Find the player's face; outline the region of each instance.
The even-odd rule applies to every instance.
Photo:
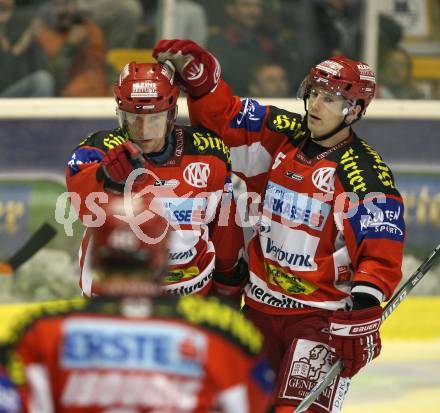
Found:
[[[341,124],[345,115],[344,111],[347,107],[347,101],[341,96],[322,89],[312,88],[308,100],[308,115],[307,113],[308,126],[312,134],[312,136],[318,138],[331,131]]]
[[[159,151],[162,149],[165,143],[167,127],[168,112],[166,111],[158,113],[146,114],[139,114],[131,113],[119,110],[119,119],[120,125],[124,127],[127,131],[131,140],[140,146],[146,154]]]

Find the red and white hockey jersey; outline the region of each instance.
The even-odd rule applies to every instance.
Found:
[[[188,98],[191,120],[194,125],[203,125],[221,135],[230,148],[233,171],[245,179],[249,190],[257,193],[260,198],[260,216],[248,248],[251,280],[245,288],[247,304],[264,312],[276,314],[312,310],[316,308],[332,310],[351,308],[351,293],[357,291],[371,294],[381,301],[390,297],[401,278],[401,266],[405,235],[402,198],[397,190],[390,170],[376,151],[352,132],[349,138],[310,159],[302,150],[310,134],[301,115],[272,107],[260,105],[256,100],[234,97],[225,81],[221,81],[215,91],[195,100]]]
[[[145,161],[145,167],[148,171],[148,179],[145,184],[146,189],[160,199],[164,210],[168,212],[171,226],[171,239],[169,248],[170,270],[164,284],[164,289],[171,294],[183,295],[207,292],[211,286],[213,271],[228,277],[233,276],[236,264],[242,253],[243,241],[243,231],[235,222],[235,203],[232,196],[232,188],[229,152],[228,148],[219,137],[203,128],[181,127],[176,126],[173,132],[173,146],[171,155],[162,163],[156,163],[147,157]],[[127,141],[120,129],[94,133],[82,142],[73,152],[66,169],[66,179],[68,191],[78,193],[81,199],[80,216],[84,223],[84,216],[91,214],[86,205],[87,196],[104,191],[103,182],[96,179],[96,172],[106,152]],[[86,230],[80,252],[81,279],[80,286],[86,296],[90,296],[97,291],[93,284],[93,277],[88,253],[89,235]]]
[[[78,304],[62,304],[63,310],[41,315],[25,324],[24,330],[17,332],[16,344],[7,364],[8,375],[16,385],[24,405],[24,413],[108,413],[112,412],[149,413],[210,413],[216,405],[224,413],[264,413],[271,398],[274,376],[265,360],[261,358],[262,335],[243,315],[214,297],[188,296],[184,297],[150,300],[146,298],[131,298],[109,299],[101,297]]]

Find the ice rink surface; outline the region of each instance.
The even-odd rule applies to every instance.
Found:
[[[397,340],[384,340],[381,356],[365,368],[353,379],[342,413],[440,413],[440,339],[434,340],[413,340],[409,341]]]

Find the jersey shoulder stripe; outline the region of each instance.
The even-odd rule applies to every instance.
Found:
[[[287,111],[276,107],[270,106],[269,109],[269,113],[266,124],[267,128],[273,132],[283,134],[287,136],[290,142],[297,146],[304,140],[307,129],[304,118],[299,114]]]
[[[215,297],[201,297],[194,295],[191,295],[180,298],[177,304],[177,311],[183,319],[194,325],[202,327],[215,332],[231,341],[241,348],[245,353],[252,356],[258,354],[262,347],[263,338],[259,331],[242,313]]]
[[[27,311],[18,321],[11,332],[8,341],[13,344],[17,342],[24,333],[34,325],[38,320],[64,316],[70,313],[78,311],[83,311],[87,304],[87,300],[80,298],[76,299],[46,303],[41,304]]]
[[[337,164],[336,172],[346,192],[355,192],[362,200],[372,192],[380,192],[389,195],[393,195],[400,198],[391,169],[384,162],[380,154],[362,139],[355,136],[354,140],[351,145],[344,148],[340,151],[340,157],[336,160]]]
[[[185,153],[192,155],[211,155],[217,157],[226,164],[230,166],[230,155],[229,148],[220,137],[208,129],[201,127],[197,127],[183,126],[185,143]]]
[[[77,149],[85,146],[98,148],[106,152],[126,142],[128,139],[124,134],[120,128],[115,128],[117,129],[98,131],[91,134],[78,145]]]

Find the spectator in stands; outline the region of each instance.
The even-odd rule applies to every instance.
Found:
[[[380,62],[378,74],[378,98],[399,99],[423,99],[424,95],[421,90],[419,90],[412,76],[412,64],[410,55],[402,48],[396,47],[384,52]]]
[[[78,6],[85,14],[98,24],[105,35],[107,49],[118,48],[134,48],[137,34],[135,29],[140,24],[143,16],[142,6],[140,0],[125,0],[121,1],[109,0],[78,0]]]
[[[361,46],[362,26],[361,22],[362,16],[362,1],[358,0],[326,0],[315,2],[315,13],[318,31],[321,33],[320,40],[323,55],[338,55],[342,54],[356,60],[360,60]]]
[[[175,5],[168,17],[172,20],[172,32],[167,32],[167,37],[178,37],[190,39],[199,43],[199,44],[206,45],[208,33],[207,19],[205,9],[201,5],[194,1],[188,0],[176,0]],[[159,4],[157,0],[140,0],[141,6],[143,10],[143,15],[140,23],[137,27],[136,32],[137,37],[136,44],[136,48],[152,48],[157,38],[157,31],[161,17]]]
[[[266,31],[262,30],[264,11],[264,6],[262,0],[226,0],[225,5],[226,20],[225,24],[218,33],[214,34],[208,38],[208,47],[219,59],[222,63],[223,76],[238,95],[245,96],[248,92],[248,83],[256,60],[270,60],[287,66],[293,64],[289,60],[289,45],[281,44],[276,37]]]
[[[285,69],[279,64],[271,62],[265,62],[257,66],[253,72],[252,75],[249,86],[249,95],[256,97],[267,97],[271,98],[280,97],[289,97],[289,84],[287,75]]]
[[[176,6],[174,10],[174,15],[173,37],[177,37],[186,38],[198,42],[199,44],[206,45],[208,34],[207,23],[207,19],[205,11],[200,5],[193,1],[189,0],[176,0]]]
[[[106,96],[110,94],[109,82],[107,81],[105,56],[106,48],[103,34],[99,26],[83,14],[78,7],[76,0],[50,0],[42,10],[41,17],[36,19],[40,26],[36,35],[38,43],[48,57],[56,83],[56,94],[65,97],[96,96]]]
[[[41,97],[52,96],[54,92],[54,82],[53,78],[48,70],[47,61],[43,53],[35,41],[34,34],[37,28],[34,22],[30,23],[30,19],[27,12],[30,8],[22,8],[19,13],[14,0],[0,0],[0,60],[1,64],[0,89],[0,97]]]

